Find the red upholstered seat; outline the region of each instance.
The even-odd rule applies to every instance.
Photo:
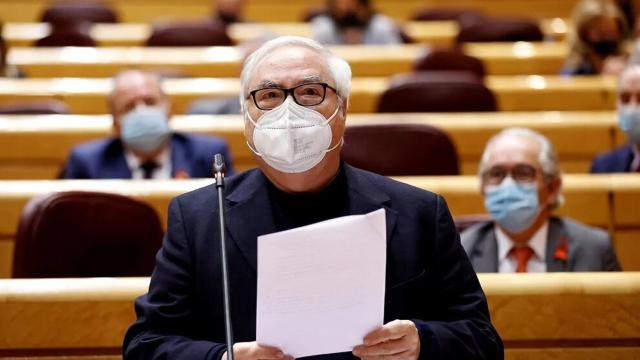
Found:
[[[14,254],[13,277],[20,278],[69,277],[91,277],[146,276],[150,275],[155,264],[154,257],[161,244],[163,234],[159,218],[155,212],[149,205],[121,195],[79,191],[53,193],[34,198],[24,208],[18,228]]]
[[[350,126],[345,130],[345,143],[342,150],[342,157],[348,164],[383,175],[399,176],[422,175],[459,175],[459,169],[457,152],[455,146],[444,132],[432,126],[420,124],[386,124],[382,125]]]
[[[406,74],[395,76],[391,81],[390,87],[378,98],[377,111],[382,113],[399,112],[468,112],[497,111],[497,105],[495,96],[483,83],[482,79],[470,72],[452,71],[432,71]]]
[[[82,26],[60,26],[62,27],[53,26],[50,34],[36,41],[34,46],[41,47],[56,47],[69,46],[92,47],[98,46],[96,42],[90,35],[88,29]]]
[[[460,29],[456,39],[459,42],[505,42],[528,41],[540,41],[544,40],[544,35],[537,23],[532,20],[520,18],[499,18],[468,14],[466,14],[458,18]]]
[[[233,45],[231,38],[227,35],[225,26],[222,23],[210,20],[204,20],[200,21],[187,21],[163,23],[155,24],[151,35],[147,41],[147,46],[228,46]]]
[[[99,23],[114,23],[118,22],[117,14],[109,7],[104,3],[100,1],[79,1],[58,1],[51,4],[45,9],[41,16],[41,22],[56,23],[82,22]]]
[[[0,114],[68,114],[69,110],[65,103],[57,100],[37,100],[35,101],[28,101],[5,103],[0,104]]]
[[[418,11],[413,15],[412,19],[416,21],[440,21],[457,20],[460,16],[468,14],[478,14],[476,10],[472,9],[456,7],[443,7],[441,8],[431,8],[423,9]]]
[[[477,58],[464,54],[461,52],[456,50],[440,49],[432,49],[428,51],[415,62],[413,68],[414,71],[467,71],[477,75],[481,78],[484,78],[485,74],[485,69],[482,61]]]

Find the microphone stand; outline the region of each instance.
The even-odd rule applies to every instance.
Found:
[[[213,166],[213,174],[215,178],[215,186],[217,190],[218,200],[219,227],[220,231],[220,248],[222,263],[223,292],[224,304],[225,331],[227,350],[227,360],[234,360],[233,341],[233,332],[231,320],[230,299],[229,289],[228,268],[226,246],[225,218],[223,194],[224,186],[224,178],[225,168],[224,159],[221,154],[215,154]]]

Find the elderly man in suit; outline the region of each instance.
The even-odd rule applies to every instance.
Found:
[[[617,109],[618,125],[627,136],[630,142],[616,149],[599,155],[594,158],[591,167],[591,173],[614,173],[627,172],[636,173],[640,172],[640,64],[632,64],[621,73],[618,86]]]
[[[517,272],[595,271],[614,271],[620,268],[608,234],[602,230],[586,226],[568,218],[552,217],[552,212],[561,202],[561,179],[555,150],[546,137],[529,129],[513,128],[504,130],[490,139],[484,151],[480,165],[481,185],[486,207],[493,220],[478,224],[464,231],[461,235],[462,243],[476,271],[508,273]]]
[[[351,352],[321,355],[322,359],[351,359],[355,356],[366,359],[503,359],[502,342],[491,324],[484,294],[460,243],[446,203],[440,196],[378,175],[354,168],[340,161],[340,150],[344,135],[351,76],[350,65],[313,40],[297,37],[281,37],[268,42],[250,56],[244,65],[241,77],[242,100],[247,144],[254,152],[259,167],[227,179],[225,200],[232,316],[235,339],[234,352],[238,360],[262,359],[266,360],[287,359],[287,350],[256,344],[257,236],[294,228],[341,216],[363,214],[385,208],[387,237],[386,292],[384,314],[385,324],[365,337]],[[148,293],[136,301],[137,320],[127,332],[123,346],[125,359],[226,359],[218,229],[215,187],[209,186],[177,197],[170,204],[167,235],[158,256]],[[335,332],[342,331],[341,323],[335,323]]]
[[[222,153],[227,161],[228,172],[233,173],[226,142],[218,137],[176,133],[170,130],[169,125],[171,110],[170,100],[162,90],[160,76],[139,70],[128,70],[118,74],[114,79],[113,89],[108,98],[108,103],[113,120],[113,128],[115,136],[82,144],[73,149],[61,173],[61,178],[90,179],[127,178],[142,179],[196,178],[211,176],[212,157],[217,153]]]

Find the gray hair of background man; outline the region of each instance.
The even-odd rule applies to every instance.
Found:
[[[351,86],[351,69],[349,65],[345,60],[338,57],[329,50],[314,40],[307,38],[295,36],[282,36],[266,42],[246,59],[244,63],[240,79],[241,83],[241,89],[240,100],[243,111],[244,109],[244,104],[249,92],[248,86],[249,80],[253,74],[256,65],[265,57],[277,49],[287,47],[302,47],[307,48],[315,52],[325,59],[329,70],[334,80],[338,96],[342,101],[346,101],[349,97]]]
[[[561,172],[559,167],[557,154],[553,145],[545,136],[533,130],[526,128],[507,128],[490,138],[486,145],[482,155],[479,167],[479,171],[480,177],[487,170],[489,154],[491,148],[495,143],[501,139],[509,137],[514,137],[527,138],[533,140],[539,144],[540,152],[539,150],[538,159],[541,166],[546,184],[555,179],[560,178]],[[564,198],[560,192],[551,208],[559,208],[564,202]]]

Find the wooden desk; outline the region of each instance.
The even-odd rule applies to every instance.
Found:
[[[179,70],[190,76],[199,77],[213,76],[218,77],[238,77],[243,56],[240,47],[207,47],[161,48],[134,47],[130,48],[109,47],[87,48],[70,47],[64,48],[17,48],[9,49],[7,63],[20,67],[30,77],[108,77],[120,70],[132,66],[153,69],[170,69]],[[515,43],[478,43],[465,45],[464,51],[470,55],[480,58],[485,64],[489,75],[547,74],[557,74],[565,60],[568,50],[566,44],[561,42],[539,43],[519,42]],[[336,54],[346,59],[351,64],[354,76],[385,76],[410,71],[414,62],[425,50],[424,45],[415,44],[411,45],[375,46],[338,46],[332,47]]]
[[[95,24],[90,31],[91,36],[95,39],[99,46],[113,47],[118,46],[144,46],[146,41],[151,34],[151,25],[144,23],[118,23],[114,24]],[[311,37],[313,32],[309,23],[294,22],[290,23],[242,23],[232,24],[228,30],[229,36],[238,44],[245,41],[263,37],[267,34],[280,35],[293,35]],[[402,26],[406,33],[417,42],[443,46],[452,44],[459,30],[456,21],[435,21],[433,22],[405,22]],[[26,47],[33,46],[36,40],[48,35],[51,27],[46,23],[8,23],[3,26],[3,36],[9,47]],[[552,39],[564,39],[565,33],[559,31],[563,28],[549,26],[551,20],[545,20],[545,30],[553,32],[547,36]]]
[[[616,93],[616,78],[591,76],[577,77],[567,77],[529,75],[531,76],[488,76],[485,83],[496,95],[499,111],[560,111],[609,110],[615,109]],[[72,113],[81,114],[103,114],[108,112],[106,97],[111,88],[111,79],[73,78],[40,79],[0,79],[0,102],[54,98],[64,101],[70,108]],[[238,78],[185,78],[181,79],[165,79],[164,88],[173,101],[174,111],[178,114],[185,113],[192,101],[201,98],[218,98],[236,96],[240,93],[240,84]],[[377,103],[380,96],[389,86],[390,79],[385,77],[359,77],[352,80],[349,113],[372,113],[376,111]]]
[[[504,340],[507,360],[526,359],[637,359],[640,353],[640,273],[558,273],[554,274],[479,274],[479,279],[486,294],[493,323]],[[92,355],[100,355],[110,359],[117,359],[125,331],[134,320],[133,302],[136,297],[146,292],[149,278],[103,278],[99,279],[58,279],[0,280],[0,354],[15,349],[23,349],[22,360],[31,355],[33,360],[52,353],[59,355],[85,350],[83,355],[71,359],[88,359]]]
[[[148,22],[161,18],[169,18],[200,17],[212,13],[211,1],[205,0],[185,0],[177,2],[173,0],[111,0],[110,4],[119,14],[121,22]],[[462,7],[476,9],[488,15],[528,17],[537,18],[569,17],[577,0],[451,0],[446,3],[446,7]],[[247,18],[257,22],[287,22],[301,21],[309,9],[321,7],[325,2],[319,0],[255,0],[247,2],[245,14]],[[48,0],[0,0],[0,6],[3,10],[0,19],[5,22],[30,21],[37,21]],[[373,4],[378,11],[398,19],[408,19],[418,10],[429,6],[436,7],[442,7],[443,3],[436,0],[374,0]]]
[[[95,24],[89,32],[100,46],[112,47],[117,46],[143,46],[151,33],[151,25],[143,23],[117,23],[115,24]],[[292,35],[312,37],[311,26],[307,23],[294,22],[296,23],[242,23],[232,24],[228,29],[229,36],[238,44],[248,40],[263,37],[265,33],[271,33],[275,35]],[[408,21],[401,24],[404,30],[416,42],[442,46],[454,44],[459,28],[456,21],[434,21],[424,22]],[[46,23],[8,23],[3,26],[2,35],[9,47],[26,47],[33,46],[35,41],[46,36],[50,33],[50,26]],[[560,18],[540,20],[540,26],[548,39],[558,41],[565,39],[569,26],[567,20]]]
[[[530,127],[543,133],[555,144],[563,171],[567,173],[588,173],[591,161],[596,154],[613,149],[615,136],[619,133],[614,112],[501,112],[497,113],[409,114],[352,114],[348,116],[348,126],[396,123],[435,125],[448,133],[458,150],[462,174],[475,175],[484,146],[490,137],[506,127]],[[54,179],[73,146],[111,134],[111,118],[104,115],[83,116],[73,115],[43,115],[37,116],[0,116],[0,179]],[[209,134],[223,137],[229,145],[236,168],[243,170],[255,166],[253,157],[245,142],[243,131],[244,125],[240,115],[217,116],[189,115],[174,117],[170,125],[177,131]]]
[[[56,191],[79,190],[113,192],[137,198],[150,204],[165,223],[168,204],[170,199],[175,196],[211,183],[210,179],[193,180],[153,181],[133,180],[65,180],[43,181],[30,180],[20,181],[0,181],[0,254],[5,257],[0,259],[0,277],[8,277],[10,273],[15,233],[21,212],[28,200],[38,195]],[[611,175],[573,175],[569,174],[563,177],[563,192],[567,203],[559,210],[559,214],[564,214],[583,222],[607,228],[611,225],[611,210],[613,206],[610,199],[611,190]],[[447,201],[453,216],[484,213],[484,208],[477,177],[473,176],[450,176],[448,177],[397,177],[399,181],[405,182],[443,195]],[[629,244],[636,256],[640,256],[640,243],[636,241]],[[640,230],[640,223],[631,224],[633,229]],[[632,186],[640,186],[639,182]]]

